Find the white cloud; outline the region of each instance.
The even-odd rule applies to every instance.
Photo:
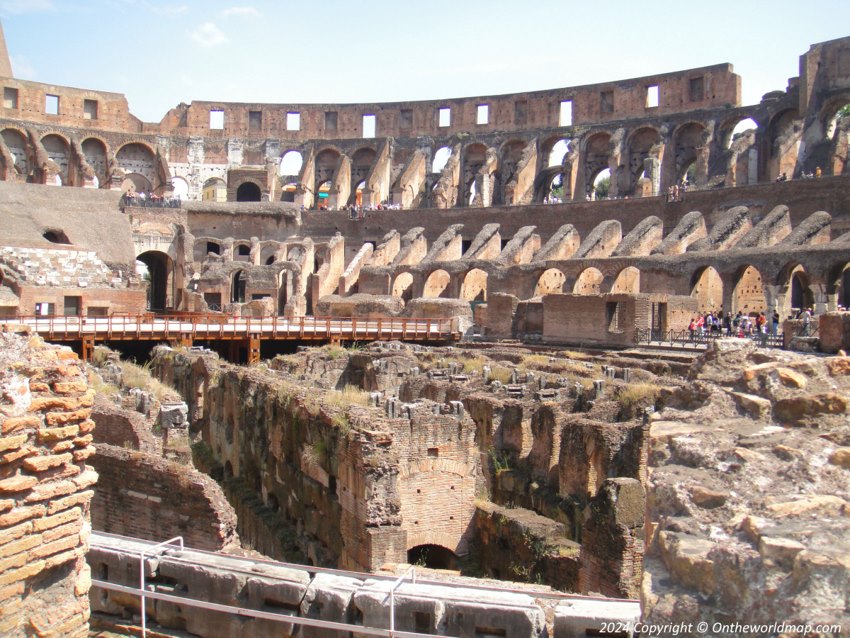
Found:
[[[196,29],[190,32],[190,36],[195,43],[204,48],[211,48],[226,43],[228,39],[225,33],[215,24],[211,22],[205,22]]]
[[[33,13],[53,10],[55,6],[51,0],[3,0],[0,4],[0,12],[7,14],[14,14]]]
[[[255,7],[249,6],[234,6],[222,11],[221,14],[224,17],[244,16],[251,17],[260,17],[260,12]]]
[[[155,14],[159,16],[171,16],[183,14],[188,12],[190,6],[183,4],[176,4],[154,5],[146,3],[147,8]]]

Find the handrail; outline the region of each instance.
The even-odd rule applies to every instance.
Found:
[[[691,331],[684,329],[663,331],[655,328],[640,328],[635,330],[635,343],[668,343],[672,346],[678,344],[684,346],[690,345],[695,346],[707,345],[720,338],[730,337],[724,331],[716,332],[707,332]],[[747,338],[757,342],[764,347],[783,347],[782,333],[765,333],[755,332],[746,334],[739,338]]]
[[[415,565],[411,565],[392,585],[389,593],[387,597],[384,600],[385,603],[388,597],[390,601],[390,635],[395,636],[395,592],[407,578],[410,573],[411,577],[412,584],[416,584]]]
[[[141,550],[139,555],[140,561],[140,587],[141,609],[141,620],[142,638],[146,638],[146,609],[145,560],[146,554],[151,554],[172,544],[179,541],[179,548],[181,552],[184,550],[184,542],[182,536],[178,536],[157,544],[152,547]]]
[[[206,610],[233,614],[284,623],[314,627],[324,629],[354,632],[361,634],[391,638],[453,638],[442,634],[426,634],[377,628],[296,616],[292,616],[211,602],[159,592],[141,592],[143,597]],[[106,590],[135,595],[140,594],[139,589],[98,580],[92,578],[92,586]],[[145,636],[145,629],[143,625],[142,635]]]
[[[451,318],[374,317],[370,318],[318,316],[282,317],[237,317],[214,314],[156,315],[146,313],[137,315],[114,315],[105,317],[53,316],[18,316],[13,321],[26,324],[35,332],[48,335],[52,338],[79,339],[88,335],[107,339],[132,336],[137,339],[167,339],[181,337],[202,338],[245,338],[249,336],[263,337],[318,338],[345,337],[353,340],[390,338],[439,339],[456,335]]]

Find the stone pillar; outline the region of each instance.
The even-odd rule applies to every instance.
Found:
[[[77,357],[70,349],[47,345],[40,339],[0,332],[0,477],[0,589],[0,635],[10,638],[34,636],[55,636],[84,638],[88,635],[90,571],[85,559],[90,531],[90,504],[97,475],[85,462],[94,452],[91,432],[95,426],[90,417],[94,391],[89,389]]]
[[[826,313],[829,308],[829,303],[827,291],[827,285],[823,283],[813,283],[809,286],[814,298],[814,314],[819,315]]]

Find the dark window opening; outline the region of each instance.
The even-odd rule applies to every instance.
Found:
[[[435,447],[431,448],[427,448],[427,456],[430,457],[435,458],[439,456],[439,448]]]
[[[704,77],[702,76],[689,79],[689,98],[691,102],[698,102],[704,100]]]
[[[614,113],[614,98],[613,91],[604,91],[600,93],[600,109],[601,113]]]
[[[326,132],[336,132],[338,125],[338,113],[334,111],[332,112],[325,112],[325,128],[324,126]]]
[[[619,330],[619,308],[620,304],[617,302],[606,302],[606,322],[608,326],[607,330],[613,332]]]
[[[219,244],[215,242],[207,242],[207,253],[212,253],[217,255],[221,255],[221,248]]]
[[[413,113],[412,109],[401,109],[399,123],[399,129],[408,129],[412,128],[413,124]]]
[[[461,252],[462,256],[465,255],[471,246],[472,242],[471,240],[462,240],[461,243]]]
[[[245,182],[238,187],[236,195],[236,202],[257,202],[261,201],[261,191],[259,186],[252,182]]]
[[[18,89],[9,87],[4,87],[4,108],[11,109],[18,109]]]
[[[248,245],[243,244],[238,246],[238,255],[241,256],[250,256],[250,252],[251,250],[249,245]]]
[[[522,126],[527,123],[527,101],[521,100],[514,103],[514,121],[515,125]]]
[[[98,102],[95,100],[85,99],[84,102],[83,115],[84,119],[93,120],[98,120]]]
[[[423,633],[427,634],[431,633],[432,617],[430,613],[424,612],[413,612],[414,620],[414,633]]]
[[[506,248],[510,240],[505,238],[502,238],[500,244],[500,249],[503,250]]]
[[[256,132],[262,129],[262,111],[249,111],[248,123],[249,125],[249,131],[253,131]]]
[[[50,229],[43,232],[43,236],[48,242],[59,244],[70,245],[71,243],[64,231],[56,229]]]
[[[82,316],[82,297],[78,296],[64,296],[64,316]]]

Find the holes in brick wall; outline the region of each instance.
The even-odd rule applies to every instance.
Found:
[[[249,131],[257,132],[262,130],[262,111],[249,111],[248,117]]]
[[[427,449],[427,456],[433,458],[437,458],[439,455],[439,448],[435,447],[432,447]]]
[[[48,229],[43,232],[42,236],[48,241],[52,243],[70,245],[71,242],[65,232],[60,229]]]

